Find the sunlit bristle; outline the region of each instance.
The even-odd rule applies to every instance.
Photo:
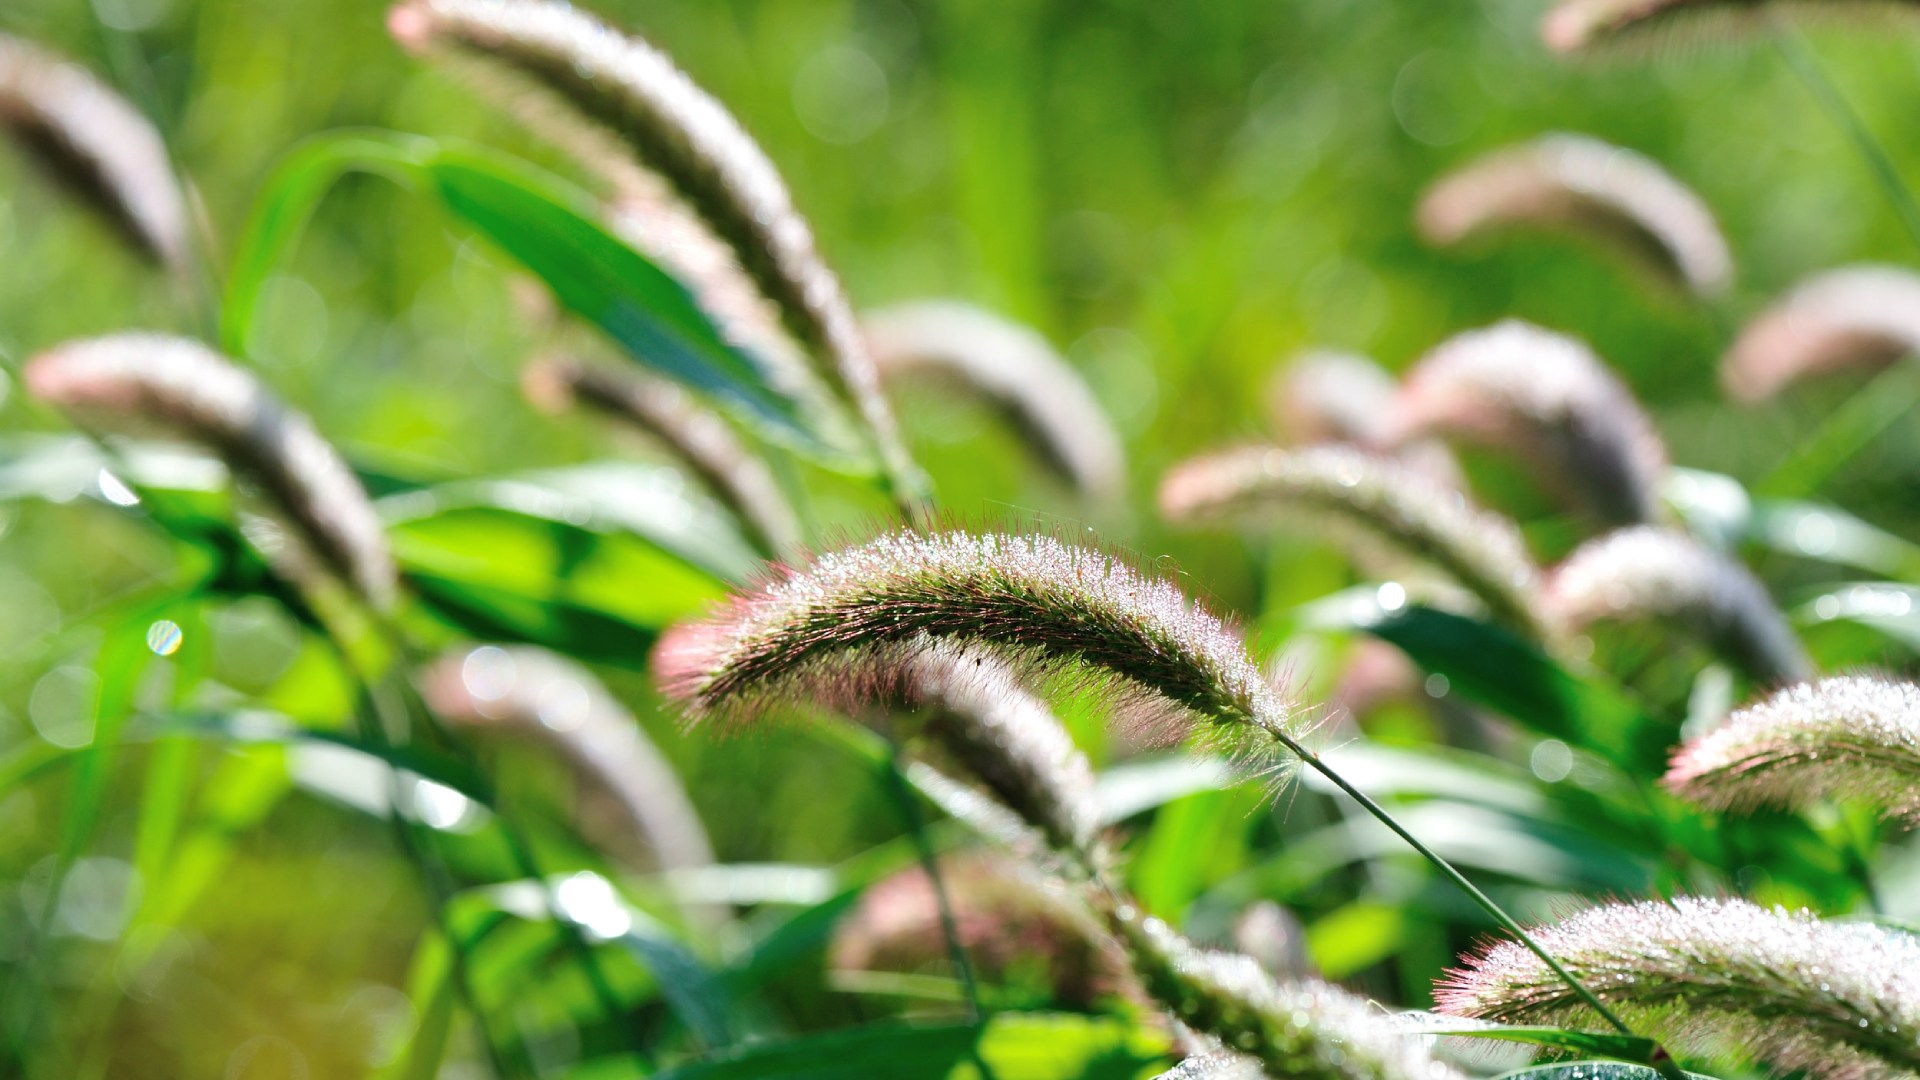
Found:
[[[1480,157],[1434,184],[1422,198],[1417,217],[1421,233],[1432,245],[1453,246],[1502,230],[1546,227],[1591,237],[1625,251],[1658,274],[1699,296],[1716,297],[1726,293],[1734,276],[1730,250],[1711,211],[1697,195],[1646,156],[1585,136],[1557,133]]]
[[[1682,897],[1675,900],[1606,905],[1529,932],[1537,943],[1637,1027],[1681,1044],[1760,1060],[1780,1070],[1801,1070],[1813,1080],[1884,1080],[1920,1072],[1920,937],[1862,922],[1835,922],[1741,901]],[[1470,957],[1436,989],[1436,1002],[1443,1012],[1510,1023],[1594,1027],[1601,1021],[1536,955],[1515,941],[1503,941]]]
[[[1720,365],[1722,383],[1733,398],[1747,402],[1764,401],[1804,378],[1855,367],[1877,368],[1920,353],[1920,274],[1895,266],[1863,265],[1832,270],[1810,277],[1745,325]]]
[[[409,50],[480,65],[494,76],[474,79],[482,90],[506,96],[513,105],[536,101],[535,114],[563,110],[574,122],[553,127],[569,145],[597,144],[585,157],[589,166],[606,161],[605,145],[618,143],[632,156],[606,172],[614,183],[631,187],[633,165],[659,176],[728,248],[800,342],[822,362],[821,374],[862,416],[897,485],[917,490],[920,475],[904,452],[870,356],[841,284],[818,252],[812,230],[796,209],[776,166],[729,112],[647,41],[620,32],[561,0],[404,0],[389,14],[389,30]]]
[[[672,768],[629,713],[590,672],[556,654],[538,648],[483,646],[449,653],[426,668],[420,676],[421,689],[432,711],[444,721],[475,732],[494,730],[547,748],[567,766],[583,803],[582,831],[603,850],[654,869],[668,870],[711,865],[714,856],[705,830]]]
[[[1118,434],[1081,376],[1036,331],[969,304],[923,300],[864,314],[862,324],[883,381],[909,380],[922,375],[943,376],[999,405],[1036,453],[1089,497],[1110,502],[1121,494],[1125,481],[1125,454]]]
[[[1680,797],[1717,809],[1743,811],[1765,806],[1799,809],[1826,798],[1867,805],[1911,825],[1920,824],[1920,685],[1873,676],[1843,676],[1790,686],[1733,713],[1721,727],[1688,743],[1676,754],[1664,783]]]
[[[142,113],[83,68],[16,38],[0,35],[0,120],[23,146],[40,157],[76,197],[99,208],[141,253],[176,271],[186,266],[190,243],[188,203],[160,134]]]
[[[285,405],[252,374],[196,342],[158,334],[127,333],[66,343],[30,360],[23,379],[31,394],[79,417],[124,426],[157,427],[215,450],[233,470],[252,480],[280,513],[290,520],[313,551],[378,609],[391,608],[396,596],[396,570],[383,528],[358,478],[303,414]]]
[[[1200,729],[1265,764],[1279,745],[1304,734],[1307,717],[1282,697],[1253,663],[1238,632],[1187,598],[1170,580],[1142,573],[1120,557],[1039,535],[955,532],[924,535],[900,531],[821,557],[808,567],[778,569],[775,580],[735,598],[710,620],[674,627],[656,650],[654,667],[664,690],[691,716],[750,719],[795,700],[857,706],[894,691],[902,665],[931,639],[991,653],[1027,679],[1062,674],[1084,678],[1109,696],[1113,714],[1145,724]]]
[[[1498,619],[1538,638],[1546,634],[1535,614],[1538,574],[1517,528],[1510,520],[1472,506],[1460,492],[1445,487],[1397,462],[1352,447],[1332,445],[1293,450],[1254,447],[1196,458],[1173,469],[1163,481],[1160,494],[1161,513],[1170,521],[1189,524],[1252,516],[1280,517],[1334,525],[1341,535],[1357,541],[1363,559],[1384,550],[1403,562],[1409,557],[1439,570],[1486,606]]]
[[[1276,982],[1249,956],[1201,950],[1158,920],[1121,906],[1108,912],[1110,927],[1126,948],[1147,993],[1195,1031],[1243,1051],[1271,1077],[1299,1080],[1455,1080],[1460,1074],[1431,1057],[1425,1039],[1398,1031],[1389,1016],[1371,1003],[1316,980]],[[1201,1072],[1202,1076],[1238,1074]]]
[[[1228,1052],[1212,1052],[1189,1057],[1174,1068],[1157,1076],[1153,1080],[1268,1080],[1258,1061],[1252,1058]]]
[[[1914,18],[1920,11],[1910,0],[1562,0],[1544,17],[1540,33],[1549,47],[1562,54],[1582,54],[1644,46],[1666,40],[1723,40],[1750,36],[1770,29],[1779,17],[1883,16],[1912,30]]]
[[[1544,595],[1547,616],[1571,631],[1599,621],[1664,621],[1684,629],[1755,681],[1764,684],[1807,678],[1813,669],[1809,657],[1761,583],[1742,565],[1681,533],[1657,527],[1623,529],[1581,545],[1550,573]]]
[[[767,462],[749,449],[720,415],[702,406],[677,384],[631,365],[619,368],[563,357],[548,357],[531,363],[523,378],[528,397],[543,408],[579,404],[606,413],[657,439],[687,465],[732,510],[765,552],[777,558],[794,558],[801,552],[802,530],[798,518]]]
[[[1471,440],[1501,447],[1520,457],[1523,464],[1602,524],[1623,525],[1658,520],[1662,514],[1659,493],[1667,462],[1666,449],[1649,418],[1628,389],[1587,346],[1576,340],[1515,319],[1452,337],[1424,357],[1406,377],[1396,411],[1395,430],[1398,441],[1430,435]]]
[[[1030,981],[1044,982],[1053,1004],[1089,1009],[1132,983],[1124,961],[1095,920],[1067,889],[1048,881],[1018,861],[974,852],[940,861],[939,874],[952,915],[955,938],[980,979],[999,988]],[[835,927],[829,966],[838,972],[916,972],[947,963],[948,949],[938,898],[926,871],[915,866],[867,888],[855,909]]]

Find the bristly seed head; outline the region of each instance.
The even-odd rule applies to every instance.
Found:
[[[1730,250],[1709,207],[1693,192],[1646,156],[1586,136],[1557,133],[1480,157],[1436,183],[1423,195],[1416,220],[1423,237],[1436,246],[1453,246],[1494,231],[1517,227],[1542,226],[1590,236],[1618,247],[1666,280],[1702,297],[1722,296],[1732,284],[1733,266]]]
[[[1837,923],[1740,900],[1681,899],[1607,905],[1530,932],[1534,939],[1614,1009],[1665,1038],[1805,1072],[1818,1080],[1873,1080],[1920,1075],[1920,938],[1865,923]],[[1536,955],[1514,941],[1503,941],[1468,959],[1436,989],[1437,1006],[1444,1012],[1511,1023],[1587,1026],[1598,1019]]]
[[[1188,1027],[1256,1060],[1268,1076],[1298,1080],[1457,1080],[1459,1073],[1432,1058],[1423,1038],[1397,1031],[1389,1017],[1370,1002],[1314,980],[1277,983],[1250,957],[1201,950],[1160,921],[1124,907],[1107,911],[1109,926],[1126,948],[1147,992]]]
[[[1685,628],[1757,683],[1804,679],[1813,671],[1810,659],[1762,585],[1742,565],[1677,531],[1654,527],[1622,529],[1582,545],[1551,572],[1544,595],[1546,616],[1565,629],[1573,630],[1601,620],[1666,620]]]
[[[1537,639],[1546,635],[1536,613],[1538,574],[1516,526],[1507,519],[1472,506],[1460,492],[1439,487],[1432,479],[1396,462],[1349,446],[1328,445],[1295,450],[1253,447],[1193,459],[1173,469],[1163,481],[1160,494],[1161,513],[1171,522],[1192,523],[1261,514],[1298,513],[1332,524],[1363,545],[1363,557],[1382,547],[1403,559],[1410,557],[1438,569],[1484,604],[1496,618]]]
[[[1120,437],[1082,377],[1036,331],[966,303],[920,300],[864,314],[861,322],[882,379],[889,382],[919,374],[943,375],[999,405],[1041,458],[1088,496],[1105,501],[1119,497],[1125,485],[1125,457]]]
[[[1789,0],[1563,0],[1547,14],[1542,24],[1542,38],[1554,50],[1563,54],[1591,53],[1612,47],[1626,47],[1691,29],[1693,37],[1744,36],[1769,29],[1777,15],[1790,12],[1796,15],[1884,15],[1911,29],[1914,6],[1910,0],[1820,0],[1806,3]]]
[[[1871,676],[1841,676],[1790,686],[1733,713],[1721,727],[1687,744],[1675,756],[1664,784],[1678,796],[1716,809],[1743,810],[1766,805],[1797,809],[1824,798],[1864,803],[1910,825],[1920,824],[1920,685]]]
[[[176,272],[186,267],[190,246],[188,203],[160,135],[144,115],[95,77],[78,66],[18,39],[0,34],[0,123],[71,186],[75,195],[96,205],[142,253]]]
[[[802,529],[798,518],[767,463],[748,448],[720,415],[704,407],[677,384],[630,365],[620,368],[563,357],[547,357],[532,362],[522,376],[526,395],[538,405],[553,409],[581,403],[624,421],[656,439],[688,465],[753,535],[764,552],[779,558],[795,557],[800,552]]]
[[[897,532],[824,557],[737,598],[709,621],[677,627],[662,639],[654,665],[666,693],[682,702],[690,717],[752,718],[781,703],[799,700],[846,706],[889,696],[905,659],[935,638],[990,651],[1028,676],[1064,672],[1089,677],[1115,694],[1118,704],[1146,722],[1204,722],[1204,730],[1229,740],[1263,761],[1271,760],[1273,744],[1303,735],[1305,719],[1262,676],[1237,632],[1193,603],[1167,580],[1143,574],[1116,556],[1040,535]]]
[[[1460,437],[1501,446],[1523,456],[1526,464],[1605,524],[1636,524],[1656,520],[1661,514],[1659,492],[1667,461],[1666,451],[1652,423],[1630,392],[1589,348],[1573,339],[1515,319],[1455,336],[1425,356],[1405,378],[1394,425],[1400,441],[1424,435]]]
[[[1803,378],[1851,367],[1877,368],[1920,353],[1920,274],[1895,266],[1859,265],[1822,272],[1796,285],[1787,295],[1747,323],[1721,363],[1721,381],[1731,396],[1743,402],[1763,401]]]
[[[907,701],[927,711],[926,732],[945,757],[954,761],[1057,853],[1095,872],[1103,871],[1109,859],[1099,839],[1100,815],[1092,766],[1050,709],[1022,686],[1014,668],[988,649],[960,645],[950,641],[930,641],[914,652],[902,677]]]
[[[128,333],[65,343],[30,360],[23,377],[30,393],[74,415],[103,414],[115,422],[159,427],[216,451],[234,471],[248,476],[301,533],[309,546],[378,610],[391,608],[397,590],[395,567],[380,520],[357,477],[303,414],[285,405],[248,372],[196,342],[158,334]]]
[[[823,375],[860,413],[897,485],[916,490],[923,481],[904,450],[864,341],[841,284],[818,252],[811,229],[799,214],[776,167],[730,113],[648,42],[615,29],[559,0],[403,0],[389,13],[389,30],[409,50],[453,58],[491,71],[495,78],[475,80],[482,88],[542,102],[531,115],[564,111],[577,123],[539,126],[543,132],[557,130],[571,146],[624,144],[636,159],[605,170],[613,182],[631,188],[633,164],[656,173],[735,253],[743,270],[778,309],[794,335],[824,362]],[[588,165],[605,164],[607,153],[587,152]]]

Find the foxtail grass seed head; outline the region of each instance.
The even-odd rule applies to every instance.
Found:
[[[1329,350],[1313,350],[1296,357],[1275,372],[1269,388],[1269,412],[1280,431],[1293,443],[1306,444],[1329,442],[1349,443],[1371,447],[1383,445],[1392,435],[1390,424],[1398,385],[1390,373],[1364,356]]]
[[[1361,544],[1363,556],[1384,550],[1433,566],[1471,594],[1499,619],[1537,637],[1544,632],[1535,614],[1539,576],[1516,526],[1509,520],[1472,506],[1460,492],[1447,488],[1399,463],[1352,447],[1329,445],[1295,450],[1254,447],[1196,458],[1174,468],[1161,483],[1160,505],[1163,516],[1174,523],[1194,524],[1253,515],[1299,515],[1330,524]]]
[[[656,439],[688,466],[726,504],[767,553],[780,558],[796,557],[801,549],[803,528],[767,462],[750,450],[720,415],[702,406],[679,385],[629,365],[620,369],[571,358],[554,356],[535,360],[523,374],[523,390],[535,404],[554,411],[578,403],[619,419]]]
[[[1613,1008],[1641,1026],[1683,1045],[1765,1062],[1783,1070],[1801,1069],[1817,1080],[1873,1080],[1920,1075],[1920,938],[1865,923],[1826,922],[1808,913],[1761,907],[1742,900],[1682,899],[1606,905],[1530,932],[1533,938]],[[1598,1019],[1536,955],[1514,941],[1502,941],[1466,959],[1435,991],[1442,1012],[1509,1023],[1592,1026]]]
[[[1646,156],[1582,135],[1554,134],[1480,157],[1432,185],[1422,198],[1416,217],[1421,234],[1430,244],[1449,248],[1500,231],[1544,227],[1592,238],[1624,251],[1660,276],[1703,298],[1723,295],[1732,283],[1733,265],[1729,247],[1710,209],[1696,194]]]
[[[1224,1052],[1212,1052],[1189,1057],[1174,1068],[1159,1075],[1155,1080],[1268,1080],[1255,1058]]]
[[[1920,686],[1871,675],[1836,676],[1788,687],[1735,712],[1719,728],[1685,745],[1675,756],[1664,783],[1675,795],[1715,809],[1742,811],[1764,806],[1798,809],[1825,798],[1867,804],[1909,825],[1920,824]]]
[[[666,871],[711,865],[714,859],[707,833],[670,764],[635,721],[589,671],[545,649],[485,645],[444,654],[421,674],[421,689],[432,711],[444,721],[475,733],[494,732],[545,747],[568,768],[583,802],[583,833],[611,854]]]
[[[188,202],[158,130],[137,109],[81,67],[16,38],[0,34],[0,120],[25,147],[37,154],[76,196],[100,209],[142,253],[176,272],[186,266],[190,248]]]
[[[1911,30],[1920,12],[1909,0],[1708,0],[1562,0],[1543,18],[1542,36],[1549,47],[1562,54],[1582,54],[1656,41],[1665,36],[1685,36],[1706,39],[1747,36],[1768,29],[1775,15],[1880,17]]]
[[[1125,457],[1120,437],[1084,380],[1036,331],[971,305],[946,301],[919,301],[867,313],[861,322],[883,382],[908,381],[920,375],[943,376],[997,404],[1026,438],[1039,457],[1091,498],[1108,502],[1121,496],[1125,482]]]
[[[1822,272],[1798,284],[1784,297],[1746,324],[1721,363],[1721,382],[1734,399],[1745,402],[1765,401],[1801,379],[1849,368],[1877,368],[1920,354],[1920,274],[1895,266],[1858,265]]]
[[[1387,1014],[1369,1002],[1317,981],[1275,982],[1251,957],[1202,950],[1156,919],[1122,906],[1109,912],[1110,927],[1125,947],[1148,994],[1191,1029],[1257,1061],[1268,1076],[1312,1080],[1454,1080],[1460,1075],[1430,1055],[1425,1038],[1401,1033]]]
[[[1809,678],[1813,667],[1801,644],[1759,581],[1740,564],[1677,531],[1653,527],[1618,530],[1580,546],[1549,574],[1544,607],[1549,618],[1570,632],[1602,620],[1625,621],[1657,620],[1672,623],[1693,635],[1757,683],[1771,683]]]
[[[1015,669],[989,649],[962,646],[950,641],[931,641],[911,654],[902,678],[906,700],[930,712],[925,729],[944,757],[953,761],[1029,827],[1038,832],[1050,849],[1100,870],[1108,861],[1099,840],[1100,812],[1091,765],[1047,706],[1022,686]]]
[[[1003,988],[1044,986],[1055,1005],[1089,1009],[1132,983],[1124,960],[1085,907],[1058,883],[1049,881],[1019,861],[975,851],[942,860],[940,875],[952,913],[957,940],[980,979]],[[924,868],[912,867],[867,888],[854,911],[837,925],[829,954],[829,966],[837,972],[917,972],[945,964],[948,954],[938,897]]]
[[[1189,600],[1171,581],[1143,573],[1116,555],[1045,536],[954,532],[925,535],[899,531],[823,557],[805,568],[777,570],[775,579],[736,598],[710,619],[673,628],[656,649],[655,669],[666,693],[680,701],[690,718],[752,718],[791,700],[856,706],[892,692],[903,662],[932,638],[991,652],[1028,678],[1063,672],[1083,676],[1112,694],[1117,708],[1142,723],[1189,726],[1194,722],[1268,766],[1274,743],[1303,735],[1305,718],[1266,681],[1234,629]]]
[[[65,343],[30,360],[24,374],[28,392],[72,415],[137,427],[157,427],[216,451],[234,471],[251,479],[314,552],[377,609],[390,609],[396,595],[396,569],[381,523],[357,477],[303,414],[285,405],[249,372],[194,341],[157,334],[126,333]]]
[[[1318,977],[1319,972],[1308,951],[1304,926],[1291,911],[1272,901],[1262,900],[1250,905],[1235,918],[1232,927],[1232,941],[1238,952],[1253,958],[1270,976],[1279,981]]]
[[[1588,347],[1576,340],[1515,319],[1452,337],[1423,358],[1404,380],[1395,425],[1398,440],[1430,435],[1467,439],[1508,448],[1602,523],[1620,525],[1653,521],[1660,516],[1659,488],[1668,462],[1665,448],[1648,416],[1623,384]]]
[[[603,144],[623,143],[645,169],[654,172],[737,256],[740,266],[778,310],[794,335],[823,361],[826,380],[857,409],[896,483],[912,488],[920,484],[918,470],[906,456],[861,333],[840,283],[818,252],[811,229],[798,212],[776,167],[731,114],[649,43],[615,29],[559,0],[404,0],[389,11],[389,31],[409,51],[449,57],[495,75],[474,80],[484,89],[498,89],[517,99],[533,96],[544,111],[570,113]],[[617,183],[631,180],[631,173],[617,168],[608,175]]]

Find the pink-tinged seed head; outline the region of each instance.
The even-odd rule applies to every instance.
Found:
[[[1581,135],[1555,134],[1484,155],[1440,180],[1423,195],[1417,214],[1418,227],[1428,242],[1446,248],[1498,232],[1541,227],[1594,239],[1631,257],[1663,279],[1705,298],[1723,295],[1732,284],[1732,256],[1715,218],[1702,199],[1650,159],[1632,151]]]
[[[1920,685],[1878,676],[1855,675],[1834,677],[1789,686],[1733,713],[1720,727],[1687,743],[1676,753],[1664,783],[1675,795],[1715,809],[1739,811],[1765,806],[1798,809],[1827,798],[1872,806],[1888,817],[1920,825]]]
[[[1817,1080],[1868,1080],[1913,1075],[1920,1066],[1920,937],[1862,922],[1840,923],[1741,901],[1681,897],[1673,900],[1604,905],[1529,932],[1535,941],[1639,1028],[1682,1045],[1758,1059],[1780,1069],[1802,1069]],[[1535,954],[1510,939],[1471,955],[1436,988],[1436,1004],[1442,1012],[1509,1023],[1592,1026],[1598,1019]]]
[[[1901,267],[1861,265],[1822,272],[1795,286],[1788,294],[1746,324],[1720,364],[1721,382],[1734,399],[1745,402],[1765,401],[1802,379],[1849,368],[1877,369],[1920,352],[1920,275]]]

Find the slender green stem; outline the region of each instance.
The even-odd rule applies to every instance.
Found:
[[[1782,18],[1773,40],[1788,65],[1834,122],[1847,136],[1892,205],[1914,243],[1920,247],[1920,205],[1883,146],[1867,127],[1820,65],[1817,55],[1799,31]]]
[[[938,866],[937,857],[926,835],[925,823],[900,766],[897,749],[887,761],[886,771],[889,791],[902,814],[914,843],[918,859],[929,880],[950,961],[956,970],[969,1011],[969,1020],[977,1024],[982,1016],[977,985],[970,962],[960,941],[951,899]]]
[[[1276,738],[1309,767],[1322,775],[1405,842],[1467,895],[1499,925],[1539,958],[1592,1010],[1622,1034],[1637,1037],[1637,1033],[1624,1022],[1575,976],[1541,946],[1503,909],[1450,863],[1402,826],[1392,814],[1349,782],[1317,755],[1286,734],[1276,732]],[[1663,1048],[1656,1046],[1653,1059],[1654,1067],[1669,1080],[1684,1080],[1684,1075]]]

